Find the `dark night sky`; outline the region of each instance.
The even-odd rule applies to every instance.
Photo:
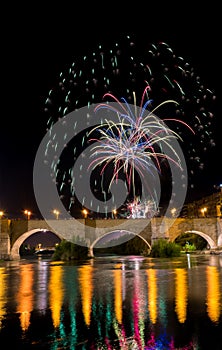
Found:
[[[75,60],[76,56],[83,54],[95,46],[101,40],[119,36],[124,33],[134,33],[143,41],[151,42],[155,40],[166,41],[194,66],[209,89],[214,90],[217,97],[216,108],[216,124],[215,133],[216,147],[206,160],[206,168],[200,175],[200,181],[195,190],[197,196],[203,193],[207,194],[214,191],[214,185],[218,185],[222,181],[220,171],[222,138],[221,133],[222,128],[220,104],[221,98],[221,78],[220,21],[215,20],[220,10],[212,4],[209,6],[201,4],[201,9],[194,10],[189,8],[181,9],[174,7],[170,8],[168,4],[156,6],[144,5],[139,7],[137,3],[132,7],[122,11],[114,6],[110,9],[110,3],[106,3],[100,9],[90,8],[84,5],[82,9],[70,5],[47,9],[43,6],[28,8],[16,8],[5,10],[2,15],[8,18],[9,26],[2,29],[1,55],[3,59],[1,84],[2,88],[2,106],[0,136],[0,207],[11,217],[21,214],[24,209],[28,208],[38,215],[32,188],[32,171],[35,155],[39,145],[46,131],[46,119],[43,112],[44,102],[58,75],[68,65]]]

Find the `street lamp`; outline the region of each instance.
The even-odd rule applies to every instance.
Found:
[[[60,211],[59,213],[59,211],[55,209],[53,212],[55,214],[57,221],[59,218]]]
[[[207,208],[205,207],[201,209],[201,212],[204,218],[206,216]]]
[[[176,213],[176,208],[172,208],[171,211],[172,218],[173,217],[175,217]]]
[[[25,209],[24,213],[27,217],[27,220],[29,220],[32,213],[30,212],[32,211],[26,210]]]
[[[85,219],[87,218],[88,212],[86,209],[83,209],[82,212]]]
[[[4,214],[4,212],[2,211],[0,211],[0,220],[1,220]]]
[[[115,209],[112,210],[112,211],[114,218],[115,220],[117,215],[117,210]]]

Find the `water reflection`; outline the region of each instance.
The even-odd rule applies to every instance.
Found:
[[[119,267],[115,266],[115,270],[113,271],[114,277],[114,309],[116,318],[118,323],[121,324],[122,324],[122,271],[116,268],[118,268]]]
[[[6,307],[6,300],[7,282],[6,278],[5,269],[1,267],[0,268],[0,329],[2,326],[2,321],[7,312]]]
[[[158,294],[157,287],[157,283],[156,270],[152,269],[146,271],[148,279],[148,304],[149,316],[152,323],[155,324],[157,319],[157,305],[158,307],[157,298],[157,292]]]
[[[20,316],[20,322],[22,331],[26,331],[29,328],[30,322],[31,313],[33,309],[34,292],[33,287],[33,279],[34,275],[33,266],[32,264],[27,264],[29,265],[24,265],[20,267],[19,274],[20,274],[19,279],[20,282],[18,286],[18,292],[16,293],[17,305],[16,311]]]
[[[36,282],[34,286],[34,290],[35,288],[37,293],[38,297],[35,301],[36,302],[35,307],[37,309],[44,313],[47,308],[48,296],[49,295],[45,292],[48,288],[48,278],[49,270],[47,262],[41,262],[40,260],[36,267],[35,276]]]
[[[187,257],[168,260],[132,257],[104,258],[87,261],[83,264],[64,264],[41,260],[33,261],[22,261],[16,264],[11,262],[2,263],[0,269],[0,340],[17,349],[48,349],[52,350],[69,349],[168,349],[209,349],[206,341],[211,341],[211,346],[214,350],[219,349],[222,341],[222,323],[221,308],[222,280],[221,257],[200,257],[190,256],[188,262]],[[10,336],[14,328],[14,337]]]
[[[63,287],[63,267],[61,266],[56,265],[54,266],[50,266],[50,268],[49,275],[50,275],[48,287],[49,291],[49,307],[51,311],[51,315],[54,327],[56,328],[60,326],[60,316],[63,303],[64,290]]]
[[[207,266],[206,270],[207,278],[207,293],[206,300],[207,308],[207,312],[212,322],[218,322],[220,315],[221,308],[221,304],[220,299],[221,301],[220,288],[220,276],[217,267],[213,266]]]
[[[186,321],[187,307],[188,290],[187,277],[187,271],[183,268],[181,269],[175,269],[175,309],[177,314],[178,320],[180,323],[184,323]]]
[[[82,305],[82,309],[84,317],[85,323],[88,326],[90,326],[91,318],[92,294],[93,296],[93,270],[92,266],[83,265],[79,270],[79,280],[80,290]]]

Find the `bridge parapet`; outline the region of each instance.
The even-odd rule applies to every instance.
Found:
[[[47,230],[53,232],[58,235],[61,239],[65,239],[74,243],[76,239],[84,239],[85,237],[85,230],[87,226],[86,225],[85,219],[73,220],[75,219],[65,220],[59,220],[53,219],[55,220],[29,220],[28,223],[28,231],[39,228],[40,231],[45,230]]]
[[[151,225],[150,220],[141,218],[142,219],[116,219],[96,220],[92,220],[96,222],[95,223],[94,235],[92,235],[92,230],[91,232],[89,231],[88,237],[91,245],[97,238],[98,238],[104,235],[113,231],[126,231],[137,234],[141,235],[144,238],[150,243],[151,239]]]

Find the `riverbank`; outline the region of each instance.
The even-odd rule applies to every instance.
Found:
[[[185,254],[200,255],[222,255],[222,251],[221,247],[220,249],[218,248],[214,248],[216,249],[211,249],[201,250],[186,252],[181,252]]]

